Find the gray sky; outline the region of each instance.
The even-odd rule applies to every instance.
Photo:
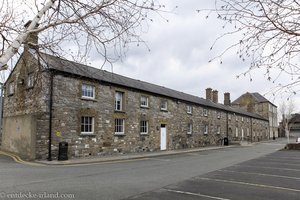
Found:
[[[205,14],[199,14],[196,10],[210,7],[214,0],[207,1],[195,0],[164,0],[160,1],[166,4],[168,9],[179,7],[171,14],[162,15],[170,21],[168,22],[158,16],[154,16],[154,21],[149,27],[149,31],[142,36],[151,50],[150,53],[147,48],[143,45],[131,47],[123,61],[115,64],[113,68],[114,72],[122,75],[171,88],[180,91],[205,98],[205,89],[210,87],[219,91],[219,101],[223,103],[223,92],[230,92],[232,101],[245,92],[258,92],[263,95],[278,106],[283,101],[287,101],[287,96],[277,96],[275,99],[270,92],[275,85],[265,79],[263,70],[251,72],[253,80],[251,83],[249,76],[243,76],[237,79],[236,76],[248,70],[247,62],[242,62],[233,51],[227,52],[220,65],[220,60],[216,60],[210,63],[208,61],[222,51],[220,50],[234,42],[235,38],[227,38],[218,43],[214,51],[210,51],[210,48],[216,38],[223,32],[222,23],[218,21],[212,16],[205,20]],[[101,61],[94,58],[92,65],[97,66],[101,65]],[[300,103],[300,98],[296,96],[293,97],[295,104]],[[300,108],[297,105],[295,111],[299,112]],[[105,67],[106,70],[110,71],[111,67]]]
[[[162,14],[163,17],[156,15],[153,16],[154,22],[149,24],[147,31],[142,36],[151,51],[149,52],[147,47],[143,45],[132,45],[123,60],[118,62],[113,65],[113,72],[119,74],[133,78],[163,86],[190,94],[205,98],[205,89],[209,87],[219,91],[219,102],[223,103],[223,92],[230,92],[232,101],[246,92],[258,92],[263,95],[278,106],[284,101],[286,102],[287,96],[284,95],[274,98],[271,91],[276,85],[266,79],[263,70],[258,70],[251,72],[253,81],[251,83],[249,76],[243,76],[237,79],[236,76],[248,70],[247,62],[242,62],[238,57],[234,51],[227,52],[223,58],[221,64],[219,58],[211,62],[207,62],[222,52],[226,47],[235,42],[238,38],[230,36],[218,42],[215,48],[211,52],[210,49],[216,38],[220,36],[224,31],[222,22],[216,20],[214,16],[205,19],[206,13],[199,14],[196,10],[199,9],[212,8],[215,0],[158,0],[167,7],[166,8],[172,12]],[[102,66],[102,60],[97,53],[92,52],[90,56],[92,66],[97,67]],[[294,95],[293,99],[296,105],[295,112],[300,112],[300,97]],[[291,77],[281,77],[281,82],[287,82]],[[104,69],[108,71],[112,70],[110,66],[105,66]]]

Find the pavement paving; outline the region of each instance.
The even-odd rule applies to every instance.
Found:
[[[139,153],[121,154],[117,155],[93,157],[79,158],[73,158],[68,160],[62,161],[54,160],[50,161],[44,160],[38,160],[34,162],[37,163],[48,165],[65,165],[86,164],[95,163],[106,162],[121,161],[126,160],[130,160],[148,158],[173,155],[189,153],[205,151],[223,149],[234,147],[237,145],[232,145],[230,146],[215,146],[198,148],[177,150],[167,151],[151,152]]]
[[[142,200],[157,200],[161,199],[168,200],[180,199],[191,200],[197,199],[198,200],[214,199],[218,200],[241,199],[246,200],[250,199],[279,200],[285,199],[294,200],[300,200],[300,151],[292,151],[282,150],[274,153],[270,154],[225,168],[218,170],[174,184],[153,191],[127,198],[127,200],[133,200],[137,199]]]

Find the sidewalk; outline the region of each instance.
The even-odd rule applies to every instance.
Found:
[[[38,163],[46,165],[73,165],[88,164],[104,162],[113,162],[129,160],[140,159],[150,158],[155,157],[180,154],[186,153],[197,152],[212,150],[223,149],[233,147],[236,145],[232,145],[230,146],[221,146],[207,147],[188,149],[177,150],[165,151],[154,152],[138,153],[132,153],[121,155],[104,156],[100,157],[75,158],[70,159],[65,161],[60,161],[56,160],[50,161],[45,160],[39,161],[35,161],[35,163]]]

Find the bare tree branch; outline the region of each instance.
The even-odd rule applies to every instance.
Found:
[[[236,49],[239,58],[250,63],[249,70],[242,74],[248,74],[255,69],[264,69],[266,78],[276,84],[278,88],[291,87],[297,87],[300,79],[300,67],[298,62],[300,55],[300,3],[294,0],[215,0],[215,8],[197,11],[201,12],[208,12],[207,18],[214,13],[217,18],[224,21],[224,27],[230,28],[229,31],[216,40],[217,43],[228,35],[234,35],[235,38],[239,38],[213,59],[222,58],[225,53],[232,49]],[[290,83],[280,83],[280,77],[285,74],[294,77]],[[298,89],[295,89],[292,93],[294,94]]]
[[[6,64],[26,42],[29,35],[35,33],[39,33],[39,44],[31,44],[46,52],[56,52],[57,55],[64,56],[68,55],[78,59],[83,59],[89,56],[91,48],[95,48],[104,61],[103,62],[112,62],[123,56],[123,54],[130,43],[139,42],[143,42],[139,36],[143,31],[143,26],[149,21],[148,12],[155,13],[161,12],[164,6],[159,4],[156,0],[62,0],[47,0],[45,4],[40,0],[22,0],[28,4],[30,1],[33,7],[39,10],[33,18],[29,26],[25,29],[21,29],[21,24],[25,24],[24,19],[25,12],[19,16],[13,15],[15,5],[6,0],[8,2],[2,4],[3,9],[12,8],[8,15],[0,14],[0,18],[4,19],[0,23],[0,27],[2,38],[12,38],[15,34],[17,39],[13,39],[11,44],[2,40],[2,44],[1,49],[4,50],[0,56],[0,70],[5,68]],[[7,24],[6,20],[12,20],[16,25]],[[71,50],[66,48],[66,42],[71,43]],[[12,27],[20,27],[15,31]],[[3,24],[7,29],[2,28],[1,24]]]

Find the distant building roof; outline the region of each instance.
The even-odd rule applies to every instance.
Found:
[[[244,95],[250,95],[254,98],[257,103],[262,103],[267,102],[277,107],[276,105],[275,105],[267,99],[262,95],[257,92],[251,93],[248,92],[242,95],[231,103],[234,104],[239,104],[240,100],[242,99]]]
[[[236,113],[247,116],[268,121],[268,120],[257,114],[247,112],[241,109],[223,105],[224,104],[217,103],[195,96],[181,92],[161,86],[138,80],[130,78],[113,73],[109,72],[85,65],[81,64],[44,53],[40,53],[40,60],[44,67],[54,70],[71,74],[96,80],[103,82],[134,89],[163,96],[196,104],[221,110],[224,110],[232,113]]]

